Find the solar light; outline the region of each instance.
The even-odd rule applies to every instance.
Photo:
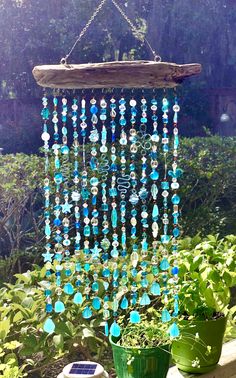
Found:
[[[88,361],[81,361],[79,362],[75,362],[70,364],[65,367],[64,366],[63,373],[59,374],[58,378],[108,378],[108,374],[105,372],[103,367],[99,364],[94,362]]]

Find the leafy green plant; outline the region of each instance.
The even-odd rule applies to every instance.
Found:
[[[229,307],[231,296],[230,289],[236,285],[236,263],[235,259],[236,247],[236,236],[232,235],[226,236],[223,240],[216,236],[210,235],[203,240],[198,236],[191,238],[185,238],[180,243],[180,252],[179,257],[180,269],[179,273],[180,279],[180,291],[179,295],[180,301],[180,313],[189,317],[193,317],[199,319],[211,319],[217,313],[222,313],[227,314]]]

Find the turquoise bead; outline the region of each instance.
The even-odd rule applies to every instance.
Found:
[[[141,322],[141,318],[139,312],[134,310],[135,311],[131,311],[130,314],[130,323],[137,324],[135,323],[139,323]]]
[[[73,299],[73,302],[78,305],[82,304],[83,300],[82,294],[80,293],[76,293]]]
[[[153,170],[150,175],[150,178],[155,181],[156,180],[159,178],[159,173],[155,170]]]
[[[126,297],[124,296],[120,304],[120,308],[124,310],[128,308],[128,301]]]
[[[112,227],[115,228],[117,227],[117,221],[118,219],[117,214],[117,210],[115,209],[113,209],[111,213],[111,215]]]
[[[95,297],[94,299],[93,297],[92,303],[92,307],[96,310],[100,310],[101,306],[101,301],[99,297]]]
[[[151,302],[150,298],[147,293],[144,293],[141,298],[140,301],[140,305],[143,306],[149,305]]]
[[[118,324],[114,321],[110,328],[110,334],[114,337],[119,337],[121,333],[121,330]]]
[[[171,200],[174,205],[178,205],[180,202],[180,197],[176,194],[173,195]]]
[[[53,319],[48,318],[45,322],[43,326],[43,330],[47,333],[49,333],[49,334],[54,332],[55,328],[55,325],[53,321],[51,320]]]
[[[154,219],[158,217],[159,215],[159,210],[157,205],[155,204],[154,203],[152,214],[152,218]]]
[[[170,337],[175,338],[180,336],[180,332],[178,327],[176,323],[174,323],[170,326],[169,331]]]
[[[155,282],[154,281],[150,289],[151,294],[157,296],[157,295],[161,295],[161,291],[159,283]]]
[[[169,269],[170,267],[170,265],[167,259],[165,258],[161,261],[160,266],[161,270],[163,270],[164,271]]]
[[[74,289],[71,283],[66,283],[64,287],[64,292],[69,295],[73,294],[74,293]]]
[[[92,315],[92,311],[88,306],[83,310],[82,315],[84,319],[88,319],[92,317],[93,313]]]
[[[63,302],[59,300],[56,302],[55,303],[54,309],[56,313],[61,313],[65,311],[65,307]]]
[[[92,286],[92,290],[95,292],[97,292],[99,290],[99,286],[98,282],[93,282]]]
[[[171,320],[171,316],[168,310],[166,309],[165,308],[162,312],[162,314],[161,319],[163,323],[169,322]]]

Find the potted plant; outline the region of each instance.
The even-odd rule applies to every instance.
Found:
[[[117,376],[119,378],[165,378],[169,369],[170,357],[170,339],[167,325],[161,323],[160,319],[157,320],[155,310],[149,308],[148,313],[152,320],[146,315],[142,322],[135,324],[128,324],[123,330],[121,337],[119,338],[110,337],[110,341],[113,353],[113,358]]]
[[[181,242],[179,255],[180,267],[179,273],[180,279],[180,289],[179,293],[180,307],[180,319],[179,324],[181,337],[173,341],[172,348],[172,356],[178,368],[189,373],[205,373],[214,369],[220,358],[224,334],[226,326],[228,309],[230,301],[230,288],[236,284],[236,263],[235,259],[236,245],[236,237],[231,235],[221,240],[217,237],[211,235],[203,240],[198,236],[192,239],[188,237]]]

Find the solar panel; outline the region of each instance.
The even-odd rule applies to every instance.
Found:
[[[69,374],[87,375],[91,375],[95,373],[97,366],[97,364],[89,364],[77,363],[73,363],[69,372]]]

